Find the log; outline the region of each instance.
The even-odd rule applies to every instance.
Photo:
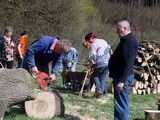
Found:
[[[136,79],[142,81],[144,80],[143,75],[143,70],[137,71],[139,70],[134,69],[135,80]]]
[[[145,112],[145,120],[160,120],[160,111],[156,110],[147,110],[143,111]]]
[[[140,89],[138,89],[137,92],[137,94],[142,94],[143,91]]]
[[[135,86],[136,91],[137,90],[139,86],[139,81],[136,81]]]
[[[113,79],[108,77],[107,78],[107,79],[105,83],[105,87],[106,85],[105,90],[109,93],[114,93],[113,86]]]
[[[37,98],[34,100],[26,101],[25,104],[25,109],[28,116],[39,119],[50,119],[54,116],[56,109],[56,105],[54,93],[53,95],[51,92],[47,92],[42,91],[38,92]]]
[[[139,84],[138,88],[141,89],[143,89],[143,85],[144,86],[142,81],[140,81]]]
[[[134,80],[132,80],[131,84],[128,86],[135,87],[135,85],[137,81],[135,78]]]
[[[146,93],[149,94],[151,93],[151,88],[149,87],[146,88]]]
[[[91,89],[91,92],[95,92],[96,88],[95,84],[94,83]]]
[[[53,93],[55,97],[56,107],[55,114],[53,115],[58,116],[59,116],[63,117],[65,113],[65,108],[62,96],[60,94],[58,91],[59,90],[53,89],[52,88],[52,93]]]
[[[0,68],[0,92],[0,120],[3,120],[5,112],[7,109],[8,108],[15,105],[25,102],[27,100],[35,99],[36,97],[36,95],[34,91],[34,81],[29,72],[24,69],[20,68],[16,69],[12,69]]]
[[[156,76],[157,80],[159,80],[160,82],[160,75],[158,75]]]
[[[142,58],[140,57],[136,57],[136,59],[138,63],[142,63]]]
[[[143,75],[145,81],[147,81],[149,76],[149,74],[145,72]]]
[[[158,84],[157,87],[157,93],[160,93],[160,84]]]
[[[147,64],[146,62],[142,62],[141,66],[143,67],[148,65]]]
[[[137,92],[135,88],[131,86],[128,87],[129,94],[137,94]]]

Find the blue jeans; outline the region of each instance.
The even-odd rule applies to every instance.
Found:
[[[96,92],[98,92],[102,93],[102,96],[104,92],[105,82],[107,77],[108,71],[108,66],[104,66],[106,67],[102,67],[94,69],[94,70],[91,76],[91,80],[93,80],[95,84],[96,88]]]
[[[124,84],[123,90],[119,92],[116,91],[116,87],[117,85],[120,81],[120,79],[113,78],[114,94],[114,120],[128,120],[128,86],[132,81],[134,78],[134,74],[133,74],[129,76],[128,75],[126,82]]]

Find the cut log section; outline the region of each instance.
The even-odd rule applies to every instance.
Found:
[[[143,111],[145,112],[145,120],[160,120],[160,111],[156,110],[147,110]]]
[[[34,100],[27,101],[25,102],[25,106],[26,114],[31,117],[39,119],[51,119],[54,115],[55,114],[56,106],[55,98],[54,94],[53,94],[49,92],[39,91],[41,92],[38,92],[37,98]]]

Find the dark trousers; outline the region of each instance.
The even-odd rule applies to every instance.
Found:
[[[23,68],[23,59],[21,59],[20,55],[16,55],[16,57],[18,61],[18,67],[16,68]]]
[[[1,66],[0,64],[0,68],[4,68],[3,67],[5,68],[12,69],[13,67],[13,61],[0,61],[2,64]],[[2,66],[2,65],[3,65],[4,66]]]

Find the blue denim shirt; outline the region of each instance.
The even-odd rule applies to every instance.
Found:
[[[64,53],[63,58],[63,65],[67,65],[67,63],[72,62],[72,64],[77,63],[78,58],[78,54],[75,48],[71,47],[69,52],[68,53]]]

